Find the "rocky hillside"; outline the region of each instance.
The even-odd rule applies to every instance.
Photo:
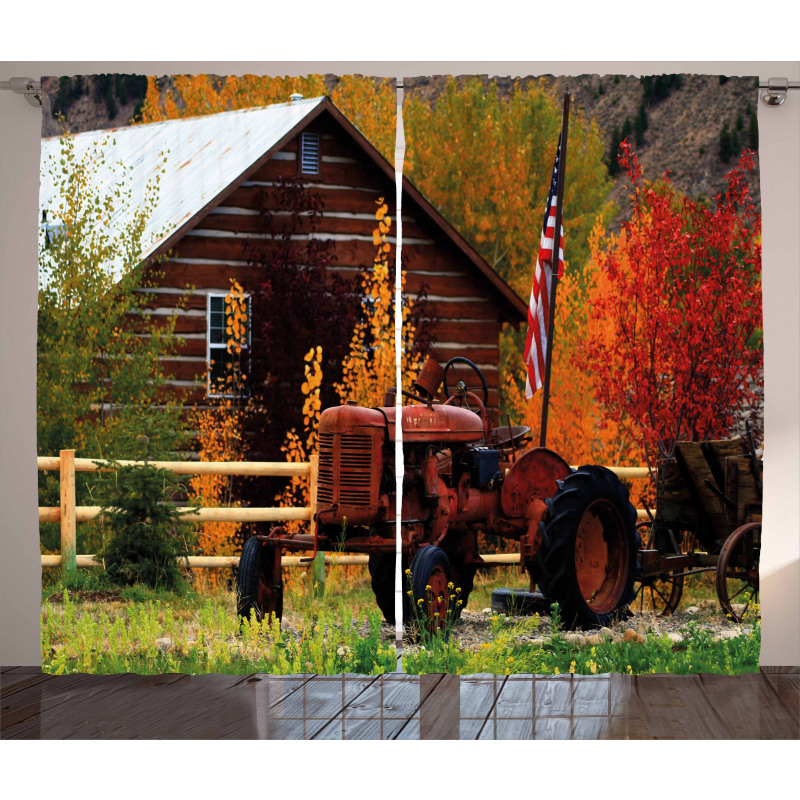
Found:
[[[724,176],[736,163],[735,153],[758,144],[754,120],[757,104],[756,78],[748,77],[727,78],[707,75],[658,76],[644,80],[626,75],[584,75],[570,78],[546,76],[544,80],[559,97],[568,88],[575,104],[597,125],[605,142],[608,162],[615,169],[611,154],[624,134],[630,135],[647,178],[658,178],[668,171],[675,186],[690,196],[714,197],[725,185]],[[147,86],[140,76],[89,76],[80,82],[52,77],[42,79],[47,100],[43,115],[43,136],[57,135],[61,131],[52,109],[61,110],[73,132],[129,125]],[[446,76],[429,76],[406,80],[407,91],[423,94],[435,103],[446,81]],[[628,183],[623,174],[618,174],[611,195],[621,210],[611,227],[624,218]],[[514,91],[515,79],[508,77],[495,78],[502,97]],[[760,184],[757,168],[749,178],[754,201],[760,204]],[[539,78],[528,77],[519,82],[524,85]],[[336,76],[327,76],[329,83],[335,86]]]
[[[583,110],[587,118],[596,122],[605,142],[608,162],[625,132],[627,122],[637,155],[647,178],[659,178],[668,170],[673,184],[682,192],[691,196],[712,198],[725,187],[724,175],[737,163],[735,154],[726,162],[720,158],[720,136],[725,125],[730,137],[735,130],[739,145],[738,151],[758,144],[751,140],[751,119],[757,111],[757,79],[753,77],[724,78],[706,75],[661,76],[643,81],[638,77],[619,75],[581,75],[572,78],[545,76],[544,81],[558,97],[570,90],[573,105]],[[421,93],[435,103],[446,81],[446,76],[417,77],[406,82],[409,91]],[[618,173],[611,197],[621,209],[612,227],[625,217],[625,204],[629,183],[623,174]],[[754,201],[760,204],[760,183],[757,167],[748,179]],[[516,78],[492,78],[497,83],[501,96],[513,92]],[[637,139],[636,120],[643,106],[646,127]],[[528,77],[518,81],[523,86],[540,78]],[[731,154],[736,145],[735,140],[727,148]]]

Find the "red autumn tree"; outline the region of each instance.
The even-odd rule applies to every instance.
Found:
[[[762,302],[760,275],[760,217],[749,195],[745,172],[753,168],[752,152],[744,151],[737,167],[727,175],[727,189],[710,204],[680,196],[667,177],[657,183],[645,182],[633,149],[626,140],[620,147],[619,162],[632,180],[631,217],[619,233],[601,242],[599,230],[591,238],[592,255],[600,275],[590,299],[590,317],[612,323],[596,326],[597,336],[585,342],[581,364],[596,372],[595,395],[610,421],[633,425],[649,462],[672,455],[675,441],[726,437],[758,403],[763,385]]]

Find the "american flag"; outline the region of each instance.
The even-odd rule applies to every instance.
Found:
[[[561,137],[559,141],[544,217],[543,227],[528,311],[528,328],[524,353],[524,359],[527,368],[526,397],[530,398],[544,383],[545,365],[548,342],[548,325],[556,209],[557,201],[558,175],[561,153]],[[563,274],[563,226],[560,228],[557,277],[561,278]]]

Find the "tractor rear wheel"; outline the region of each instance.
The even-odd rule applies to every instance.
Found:
[[[282,617],[283,605],[283,590],[282,581],[275,583],[273,578],[275,567],[275,559],[280,557],[276,546],[270,542],[263,542],[253,537],[245,541],[241,555],[237,575],[237,614],[240,619],[249,619],[253,609],[259,622],[272,613],[279,621]]]
[[[395,573],[396,557],[395,553],[378,552],[370,554],[368,566],[371,580],[371,586],[378,606],[381,611],[386,622],[392,625],[396,622],[395,605]],[[403,598],[403,619],[408,622],[411,612],[411,606],[407,595],[404,589]],[[404,555],[401,563],[403,578],[408,559]]]
[[[602,466],[581,466],[559,482],[555,495],[547,500],[548,514],[539,527],[541,542],[534,559],[533,570],[539,588],[548,600],[559,604],[564,624],[569,627],[596,627],[610,624],[623,616],[634,597],[633,583],[636,577],[636,511],[629,501],[629,491],[612,472]]]

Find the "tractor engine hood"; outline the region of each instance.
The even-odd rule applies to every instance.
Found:
[[[472,411],[452,405],[435,404],[430,408],[423,405],[406,406],[402,408],[403,430],[403,440],[407,443],[418,443],[437,442],[459,444],[480,441],[485,436],[481,418]],[[368,408],[352,405],[344,405],[327,409],[320,416],[319,434],[337,433],[342,434],[367,434],[369,429],[388,429],[388,439],[395,440],[396,407]]]
[[[484,436],[483,422],[479,416],[470,410],[451,405],[434,404],[431,408],[424,405],[402,407],[402,430],[404,443],[415,443],[438,442],[460,444],[481,441]],[[393,440],[395,436],[396,407],[381,408],[387,419],[389,437]]]

